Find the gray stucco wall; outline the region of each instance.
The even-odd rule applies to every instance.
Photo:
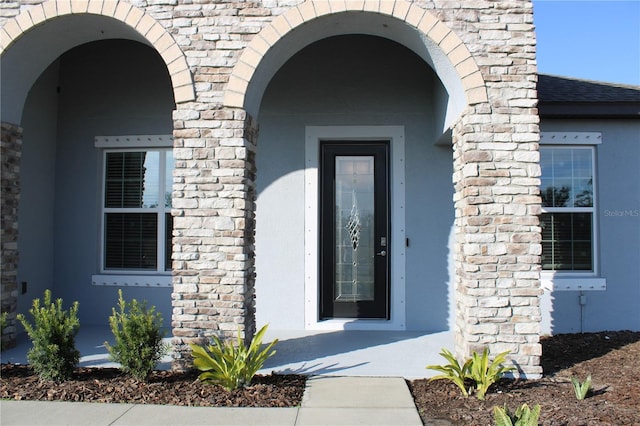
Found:
[[[66,53],[46,72],[33,89],[25,109],[23,167],[23,190],[20,208],[21,232],[19,238],[20,255],[19,281],[27,281],[29,292],[19,296],[20,312],[29,308],[32,298],[41,297],[45,288],[51,288],[55,297],[62,297],[67,304],[75,300],[80,302],[80,324],[107,324],[108,315],[117,301],[117,287],[97,287],[91,285],[91,275],[99,272],[99,252],[102,152],[94,147],[94,137],[100,135],[172,134],[171,112],[174,108],[171,87],[166,68],[155,52],[146,46],[131,41],[105,41],[83,45]],[[165,326],[169,326],[171,317],[171,288],[125,288],[124,293],[126,299],[146,300],[163,314]]]
[[[258,185],[256,236],[256,313],[258,325],[270,322],[272,329],[304,329],[304,200],[305,126],[332,126],[405,125],[406,177],[406,232],[410,242],[406,252],[406,327],[410,330],[443,330],[448,328],[448,274],[447,267],[449,231],[453,223],[452,151],[449,146],[435,146],[443,117],[441,85],[431,69],[419,58],[406,49],[387,40],[361,36],[350,36],[323,40],[305,49],[285,64],[271,82],[264,96],[259,116],[260,130],[257,153]]]
[[[640,330],[640,181],[637,174],[640,169],[640,120],[542,120],[541,132],[602,132],[602,143],[596,146],[597,207],[596,230],[599,246],[596,252],[599,264],[597,276],[606,279],[606,291],[583,291],[587,302],[581,307],[579,291],[545,291],[541,301],[543,314],[542,329],[543,334],[550,334],[612,330]]]

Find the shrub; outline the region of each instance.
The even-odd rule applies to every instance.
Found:
[[[2,312],[0,315],[0,336],[4,334],[4,330],[7,326],[8,325],[7,320],[7,316],[8,316],[7,312]],[[0,350],[4,349],[1,342],[0,343]]]
[[[248,346],[243,343],[238,328],[237,340],[235,346],[231,340],[224,343],[216,336],[213,337],[213,344],[205,348],[195,344],[190,344],[194,361],[194,366],[200,371],[199,380],[221,385],[227,390],[231,390],[249,386],[254,376],[268,358],[275,354],[275,350],[271,350],[278,340],[276,339],[261,351],[261,342],[267,328],[265,324],[256,334]]]
[[[586,379],[584,383],[582,383],[575,377],[571,377],[571,381],[573,386],[576,397],[579,400],[583,400],[587,396],[591,389],[591,374]]]
[[[494,409],[494,421],[496,426],[537,426],[541,408],[539,404],[536,404],[531,410],[526,403],[516,409],[515,414],[511,415],[508,411],[506,405],[502,408],[495,406]]]
[[[449,380],[456,384],[461,390],[465,398],[475,391],[477,398],[483,400],[487,391],[491,385],[501,378],[505,373],[514,369],[513,367],[506,367],[502,366],[506,358],[508,351],[503,352],[497,355],[491,363],[489,360],[488,349],[485,348],[481,356],[475,352],[461,365],[452,353],[444,348],[440,354],[450,363],[443,365],[430,365],[426,367],[444,373],[433,377],[429,380],[437,380],[444,379]]]
[[[57,299],[54,304],[51,300],[51,290],[45,290],[43,307],[40,303],[40,299],[33,299],[32,307],[29,311],[35,321],[33,326],[22,314],[18,314],[17,318],[23,325],[32,342],[33,346],[27,353],[27,358],[37,374],[44,380],[61,381],[71,378],[73,371],[79,360],[80,353],[75,347],[75,337],[80,327],[77,315],[79,305],[76,300],[68,312],[62,309],[62,299]]]
[[[119,290],[118,311],[112,307],[112,314],[109,318],[110,327],[116,341],[112,347],[107,341],[105,345],[113,361],[120,363],[123,371],[131,375],[138,380],[145,381],[151,372],[155,369],[163,355],[167,353],[169,346],[162,341],[163,335],[161,331],[162,317],[160,313],[155,311],[155,307],[147,308],[146,302],[139,303],[136,299],[126,302],[123,298],[121,289]]]

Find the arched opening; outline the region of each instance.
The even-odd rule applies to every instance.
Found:
[[[447,264],[449,231],[453,223],[452,146],[437,145],[445,117],[446,91],[433,69],[409,49],[386,38],[363,35],[343,35],[322,39],[304,48],[280,68],[269,84],[262,99],[259,115],[260,131],[257,147],[256,272],[256,312],[258,324],[270,323],[276,329],[309,329],[319,325],[305,306],[309,299],[316,303],[317,282],[306,288],[299,284],[307,278],[309,234],[320,233],[307,212],[317,208],[306,205],[305,200],[318,198],[318,188],[306,182],[305,173],[312,166],[308,163],[305,133],[311,125],[342,132],[348,140],[367,140],[375,129],[396,126],[402,129],[402,140],[390,143],[391,164],[390,191],[392,198],[388,252],[392,257],[390,291],[391,312],[387,321],[393,329],[434,331],[448,329],[448,275]],[[356,327],[356,319],[334,327]],[[387,330],[389,325],[381,322],[377,326]]]
[[[20,175],[21,194],[18,218],[19,228],[18,245],[20,252],[17,280],[27,290],[18,298],[18,312],[26,312],[33,298],[40,297],[45,289],[50,288],[55,296],[69,302],[76,300],[80,302],[80,320],[84,325],[107,324],[108,316],[117,299],[117,287],[96,285],[92,277],[104,270],[104,223],[106,214],[103,193],[107,152],[123,151],[115,147],[107,149],[96,144],[96,136],[139,135],[172,135],[171,111],[175,108],[168,73],[157,53],[146,45],[128,40],[104,40],[84,44],[65,52],[43,71],[29,91],[22,116],[23,138]],[[158,307],[167,321],[171,314],[169,288],[150,289],[132,288],[126,290],[127,297],[145,299]],[[135,146],[126,146],[126,151],[137,152]]]
[[[107,324],[110,308],[117,300],[117,287],[123,280],[109,284],[92,279],[105,271],[105,210],[103,193],[107,150],[139,151],[134,142],[123,146],[96,143],[96,137],[127,135],[163,135],[162,150],[171,152],[172,116],[176,101],[190,99],[183,87],[189,87],[190,75],[181,76],[186,67],[181,52],[174,53],[172,38],[151,18],[136,8],[128,7],[124,16],[117,17],[115,9],[100,8],[94,13],[76,13],[38,5],[5,24],[4,29],[12,38],[4,41],[2,56],[2,99],[3,141],[6,127],[15,128],[21,143],[10,154],[20,159],[13,184],[19,195],[14,223],[6,225],[18,230],[15,244],[19,252],[13,272],[3,267],[3,274],[12,276],[18,287],[18,297],[11,302],[11,311],[27,312],[33,298],[40,297],[45,288],[52,289],[55,297],[81,301],[80,318],[84,324]],[[129,297],[147,300],[160,308],[167,325],[171,319],[170,271],[157,269],[163,284],[156,289],[142,289],[150,282],[130,283]],[[41,7],[60,13],[39,22],[34,21]],[[145,152],[157,142],[144,142],[142,147]],[[127,270],[133,275],[145,275]]]

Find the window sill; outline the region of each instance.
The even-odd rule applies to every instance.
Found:
[[[582,277],[575,276],[567,277],[563,277],[556,275],[547,275],[543,274],[541,278],[541,285],[544,290],[551,291],[602,291],[606,290],[606,278],[592,277],[594,276]]]
[[[172,287],[172,275],[119,275],[99,274],[97,275],[92,275],[92,285],[95,286],[142,287],[153,288],[161,288]]]

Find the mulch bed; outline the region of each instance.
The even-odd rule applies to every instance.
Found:
[[[543,348],[542,363],[545,376],[539,380],[503,380],[491,388],[483,402],[474,397],[465,398],[454,384],[444,380],[430,381],[424,379],[408,382],[416,404],[424,422],[442,419],[457,425],[493,425],[493,406],[507,406],[512,414],[521,403],[526,403],[532,408],[536,403],[541,405],[540,425],[640,425],[640,332],[615,332],[558,335],[541,339]],[[583,382],[588,375],[592,376],[593,392],[582,401],[577,400],[570,379],[573,375]]]
[[[147,382],[140,382],[122,373],[118,368],[76,368],[73,379],[59,383],[41,381],[28,365],[3,364],[1,368],[0,389],[0,397],[17,400],[71,401],[114,403],[154,404],[188,406],[245,407],[291,407],[300,405],[307,377],[298,375],[256,375],[251,386],[243,389],[228,391],[219,386],[203,383],[197,380],[198,372],[154,371]]]
[[[429,424],[438,419],[458,425],[493,425],[492,407],[506,405],[512,413],[522,402],[532,406],[539,403],[542,407],[540,423],[544,425],[640,425],[640,332],[617,332],[558,335],[542,339],[543,354],[541,362],[546,376],[539,380],[503,380],[491,388],[483,402],[474,397],[464,398],[456,386],[446,381],[415,380],[408,383],[423,421]],[[304,392],[306,377],[297,375],[280,375],[256,376],[252,385],[248,388],[229,392],[219,386],[200,383],[197,379],[197,372],[155,371],[146,383],[139,382],[112,368],[77,368],[73,380],[57,384],[40,381],[29,366],[6,364],[1,366],[0,387],[0,398],[23,400],[51,400],[196,406],[245,407],[299,407]],[[576,375],[582,382],[589,374],[593,376],[593,391],[585,400],[577,401],[569,378]]]

